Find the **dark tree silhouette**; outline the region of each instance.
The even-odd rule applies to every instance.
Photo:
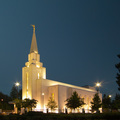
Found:
[[[12,100],[17,99],[22,99],[22,89],[19,90],[19,92],[17,88],[14,84],[11,90],[10,94],[10,98],[11,96]]]
[[[80,107],[85,104],[83,99],[79,97],[77,92],[75,91],[74,91],[71,97],[66,100],[67,104],[66,102],[66,106],[72,110],[73,108],[75,111],[75,108]]]
[[[20,89],[18,94],[18,98],[21,99],[22,99],[22,89]]]
[[[102,101],[102,105],[103,109],[110,109],[111,107],[111,97],[110,99],[109,95],[104,94],[103,97]]]
[[[112,102],[112,109],[114,110],[118,110],[120,107],[120,94],[116,94],[115,98]]]
[[[118,69],[117,77],[116,75],[117,80],[118,81],[116,81],[119,87],[118,86],[118,90],[120,90],[120,62],[114,66]],[[118,55],[117,55],[120,59],[120,54]]]
[[[94,96],[93,101],[92,99],[91,105],[92,111],[99,111],[99,109],[102,105],[102,103],[98,94],[97,92]]]
[[[14,108],[14,106],[10,104],[9,105],[9,101],[11,101],[11,98],[7,95],[6,95],[1,92],[0,93],[0,109],[7,110],[15,109]]]
[[[12,99],[13,100],[18,98],[18,91],[15,85],[14,84],[11,90],[10,95],[10,96]]]
[[[23,100],[22,103],[22,107],[24,107],[26,109],[27,108],[32,111],[32,108],[35,108],[37,104],[37,100],[33,99],[29,99],[27,98]]]

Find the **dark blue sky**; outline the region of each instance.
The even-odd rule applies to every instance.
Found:
[[[100,89],[102,93],[110,94],[115,95],[117,91],[116,76],[117,70],[114,65],[120,61],[117,57],[117,54],[120,54],[120,0],[18,0],[6,0],[4,1],[0,1],[0,59],[1,64],[0,69],[0,90],[4,93],[9,94],[13,84],[17,81],[22,81],[22,68],[27,60],[28,53],[30,52],[30,47],[32,36],[32,28],[29,24],[36,24],[36,34],[39,52],[40,56],[44,66],[47,70],[47,78],[53,80],[60,81],[66,83],[82,86],[87,85],[94,86],[96,81],[102,82],[102,86]]]

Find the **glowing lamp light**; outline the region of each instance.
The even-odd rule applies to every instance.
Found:
[[[108,97],[111,98],[113,96],[109,95]]]
[[[41,66],[37,65],[35,66],[38,68]]]
[[[97,82],[96,85],[96,87],[101,87],[101,83]]]
[[[17,82],[16,81],[15,86],[20,86],[20,84],[21,83]]]
[[[99,82],[96,83],[97,91],[98,93],[100,86],[101,88],[101,83]]]

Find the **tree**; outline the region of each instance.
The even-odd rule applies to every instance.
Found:
[[[13,101],[15,104],[18,110],[20,110],[22,107],[22,100],[17,98],[18,99],[14,99]]]
[[[114,66],[118,69],[117,77],[116,75],[117,80],[118,81],[116,81],[119,87],[118,86],[118,90],[120,90],[120,62]],[[118,55],[117,55],[120,59],[120,54]]]
[[[120,94],[116,94],[115,98],[112,102],[112,109],[116,110],[120,109]]]
[[[33,99],[29,99],[27,98],[23,100],[22,103],[22,107],[24,107],[26,109],[27,108],[31,110],[32,112],[32,108],[35,108],[37,104],[37,100]]]
[[[50,97],[48,101],[47,107],[51,109],[51,111],[55,109],[56,107],[57,109],[57,105],[54,99],[55,98]]]
[[[18,93],[18,91],[15,85],[14,84],[11,90],[10,95],[10,97],[13,99],[11,100],[17,99]]]
[[[116,100],[120,100],[120,94],[116,94],[115,99]]]
[[[106,108],[110,109],[111,107],[111,97],[110,99],[109,95],[104,94],[103,97],[102,101],[102,105],[103,109],[105,108],[106,110]]]
[[[72,110],[73,108],[75,111],[75,108],[80,107],[85,104],[82,98],[79,97],[77,92],[75,91],[74,91],[71,97],[66,100],[67,103],[65,105]]]
[[[112,108],[112,104],[111,97],[108,95],[104,94],[102,100],[102,104],[103,112],[110,112]]]
[[[31,99],[30,102],[30,108],[32,112],[32,108],[36,108],[37,102],[37,100],[33,99]]]
[[[18,93],[18,98],[21,99],[22,99],[22,89],[20,89]]]
[[[102,106],[102,103],[98,94],[97,92],[94,96],[93,101],[92,99],[91,105],[92,111],[97,111],[98,112],[100,107]]]
[[[14,106],[10,104],[9,105],[9,101],[11,101],[11,97],[8,97],[10,96],[3,94],[1,91],[0,94],[0,109],[7,110],[15,109],[14,108]]]
[[[13,100],[18,99],[22,99],[22,89],[19,90],[19,92],[17,88],[14,84],[11,90],[10,95],[10,96],[12,99]]]

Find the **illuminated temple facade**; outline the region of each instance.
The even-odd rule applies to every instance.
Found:
[[[94,87],[86,86],[88,87],[81,87],[64,83],[47,79],[46,78],[46,68],[44,67],[42,62],[40,62],[40,55],[38,52],[36,37],[35,32],[35,27],[33,24],[33,33],[31,45],[30,52],[28,55],[28,62],[25,63],[25,67],[22,68],[22,99],[28,98],[30,99],[34,99],[38,101],[37,103],[37,107],[33,110],[46,112],[47,106],[46,106],[48,102],[49,97],[53,97],[56,102],[58,106],[58,108],[54,111],[57,112],[65,112],[65,100],[70,97],[75,90],[81,98],[84,98],[84,102],[87,103],[82,107],[86,110],[84,111],[87,112],[91,109],[91,105],[90,103],[95,93],[97,92]],[[102,99],[102,95],[103,94],[99,93],[100,98]],[[78,110],[81,111],[82,109],[82,108]],[[68,111],[69,113],[69,108]]]

